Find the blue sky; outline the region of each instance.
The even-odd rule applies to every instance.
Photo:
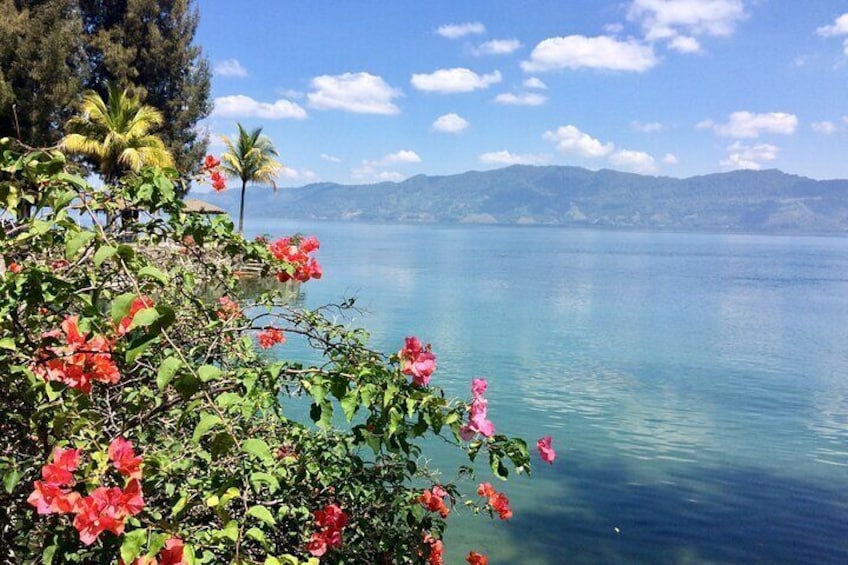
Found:
[[[214,69],[212,92],[216,108],[205,124],[213,135],[234,133],[236,121],[249,127],[262,126],[277,146],[286,169],[279,184],[292,187],[319,181],[366,183],[407,178],[417,174],[441,175],[502,167],[514,163],[570,165],[681,177],[745,168],[774,168],[815,178],[848,178],[848,2],[825,0],[699,0],[439,1],[364,1],[201,0],[198,40]],[[222,150],[216,141],[210,151]]]

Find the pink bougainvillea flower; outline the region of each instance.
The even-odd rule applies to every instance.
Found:
[[[296,280],[302,282],[306,282],[311,279],[320,279],[324,274],[321,266],[314,257],[308,255],[320,248],[320,242],[314,236],[304,237],[297,236],[292,238],[281,238],[268,245],[268,249],[276,260],[289,264],[294,268],[293,274],[286,270],[281,270],[276,273],[277,279],[281,282],[286,282],[290,280]]]
[[[11,263],[10,263],[8,267],[8,271],[14,274],[20,273],[22,270],[22,266],[17,263],[13,262]]]
[[[77,470],[81,454],[81,450],[77,449],[65,449],[56,445],[52,452],[52,463],[47,464],[42,467],[42,476],[45,482],[59,486],[72,484],[74,481],[72,473]]]
[[[509,520],[513,515],[509,501],[505,494],[497,492],[489,498],[489,503],[493,509],[498,515],[501,520]]]
[[[142,476],[141,466],[142,458],[136,457],[132,443],[124,438],[119,436],[112,441],[108,449],[108,456],[113,465],[120,473],[133,479],[140,479]]]
[[[466,561],[471,565],[488,565],[488,559],[485,555],[477,553],[473,551],[470,551],[468,556],[466,557]]]
[[[496,492],[491,483],[485,482],[479,485],[477,491],[478,495],[482,497],[492,497]]]
[[[125,490],[115,487],[98,487],[88,496],[81,499],[77,504],[76,515],[73,524],[78,531],[82,542],[87,545],[94,543],[102,532],[108,531],[119,537],[124,531],[124,523],[126,518],[137,514],[145,507],[138,480],[133,479],[128,484]]]
[[[486,392],[488,385],[488,381],[484,378],[473,378],[472,381],[471,391],[474,398],[482,397],[482,395]]]
[[[339,530],[348,524],[349,517],[337,504],[330,504],[320,510],[314,512],[313,514],[317,525],[322,528],[326,528],[334,530]]]
[[[429,546],[429,553],[427,559],[428,565],[443,565],[444,553],[444,545],[442,541],[433,537],[431,534],[426,534],[423,539],[425,545]]]
[[[556,456],[556,452],[552,446],[552,436],[545,436],[537,441],[537,448],[543,461],[552,464]]]
[[[240,307],[237,303],[227,296],[221,296],[218,300],[219,307],[216,313],[217,316],[220,320],[225,321],[233,320],[242,316],[242,312]]]
[[[28,503],[36,508],[38,514],[46,514],[57,513],[62,514],[74,512],[80,499],[80,495],[54,484],[40,481],[35,481],[33,485],[34,489],[27,499]]]
[[[203,165],[204,169],[210,170],[219,167],[221,163],[219,159],[212,155],[206,155]]]
[[[330,504],[319,510],[313,512],[316,525],[320,528],[320,532],[315,532],[308,543],[307,549],[313,556],[320,557],[329,549],[340,548],[343,542],[342,537],[342,530],[347,525],[349,518],[347,514],[336,504]]]
[[[318,532],[314,532],[308,543],[307,548],[310,554],[316,557],[320,557],[324,555],[328,548],[327,543],[322,533]]]
[[[284,343],[286,339],[283,331],[272,327],[267,327],[257,335],[260,346],[265,349],[273,347],[275,345]]]
[[[188,561],[184,556],[184,544],[182,540],[176,537],[172,537],[166,541],[165,546],[161,551],[159,555],[159,565],[188,565]]]
[[[450,513],[450,509],[445,504],[443,499],[448,494],[440,486],[436,485],[430,489],[425,489],[417,500],[430,511],[439,513],[442,518],[445,518]]]
[[[473,439],[475,435],[479,434],[485,437],[492,437],[495,432],[495,428],[492,422],[487,419],[487,413],[488,401],[482,396],[488,386],[486,379],[481,378],[479,379],[473,379],[471,388],[473,398],[470,406],[468,423],[460,427],[459,433],[461,438],[465,441]]]
[[[413,383],[423,386],[427,386],[431,376],[437,368],[435,355],[431,351],[430,345],[423,346],[417,337],[414,336],[405,338],[405,346],[398,352],[398,356],[401,362],[401,371],[402,373],[413,377]]]

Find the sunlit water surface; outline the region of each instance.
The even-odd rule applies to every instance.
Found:
[[[515,515],[508,523],[470,516],[459,508],[449,517],[448,563],[463,563],[469,548],[489,555],[491,564],[634,563],[848,563],[848,240],[837,238],[614,232],[525,227],[425,226],[256,220],[247,223],[247,234],[316,234],[323,243],[319,255],[326,277],[303,286],[306,305],[316,306],[354,296],[366,311],[354,322],[370,330],[375,348],[396,352],[405,336],[415,334],[432,343],[440,365],[433,381],[455,396],[467,396],[471,377],[489,378],[489,413],[499,432],[535,439],[552,434],[560,456],[552,467],[536,459],[533,479],[521,477],[499,485],[511,498]],[[455,458],[435,444],[432,464],[447,470]],[[479,477],[489,479],[484,464]],[[280,355],[299,354],[293,347]]]

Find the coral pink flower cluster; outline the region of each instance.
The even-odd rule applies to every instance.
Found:
[[[543,461],[552,464],[556,456],[556,452],[552,446],[552,436],[546,436],[537,440],[537,448]]]
[[[320,510],[314,512],[315,523],[321,529],[313,534],[307,546],[308,551],[314,556],[320,557],[326,553],[328,549],[335,549],[342,546],[342,531],[348,522],[349,518],[347,514],[336,504],[330,504]]]
[[[469,554],[466,558],[466,561],[471,565],[488,565],[488,560],[487,556],[478,553],[471,550]]]
[[[291,264],[295,269],[294,273],[290,274],[285,270],[278,271],[276,277],[281,282],[286,282],[293,279],[302,282],[306,282],[311,279],[320,279],[323,274],[322,268],[315,258],[308,255],[320,248],[320,242],[314,236],[306,237],[296,236],[281,238],[268,245],[269,250],[275,259]]]
[[[117,383],[120,378],[120,373],[111,356],[112,344],[103,335],[97,335],[90,338],[88,333],[81,333],[78,324],[78,316],[69,316],[61,323],[61,330],[54,330],[43,334],[44,338],[61,341],[65,344],[46,347],[41,351],[33,368],[35,373],[48,381],[57,381],[86,394],[90,392],[93,381],[104,383]]]
[[[223,296],[218,299],[218,310],[216,311],[216,315],[220,320],[225,321],[233,320],[242,316],[242,312],[238,303],[227,296]]]
[[[461,438],[466,441],[471,440],[476,434],[480,434],[486,437],[490,437],[494,435],[495,429],[493,423],[487,419],[487,412],[488,402],[483,396],[488,386],[487,380],[483,378],[476,378],[472,380],[472,401],[470,409],[469,422],[461,427],[459,431]]]
[[[111,442],[108,451],[109,458],[116,470],[129,479],[124,488],[99,486],[89,495],[84,497],[72,490],[76,483],[73,474],[78,468],[82,450],[55,447],[52,454],[53,462],[42,466],[42,480],[33,482],[34,490],[28,498],[28,503],[36,508],[38,514],[76,514],[72,524],[78,531],[82,542],[87,545],[94,543],[102,532],[109,531],[116,535],[123,534],[125,519],[139,513],[145,506],[139,480],[141,476],[141,459],[136,457],[131,442],[119,437]]]
[[[430,511],[439,513],[442,518],[446,518],[451,510],[444,504],[444,498],[449,494],[438,485],[434,485],[431,489],[425,489],[418,499],[420,503]]]
[[[442,540],[434,538],[431,534],[426,534],[423,539],[425,545],[429,545],[429,552],[427,560],[428,565],[443,565],[444,561],[444,545]]]
[[[479,485],[477,492],[479,496],[488,498],[488,504],[491,509],[496,512],[501,520],[505,520],[510,519],[513,515],[508,498],[503,493],[496,491],[490,483],[484,482]]]
[[[226,189],[226,183],[224,178],[219,169],[220,164],[220,160],[211,155],[206,155],[203,165],[203,171],[210,175],[210,181],[214,190],[218,192],[222,191]]]
[[[268,327],[258,333],[258,340],[261,347],[267,349],[272,347],[277,344],[285,343],[286,339],[283,331],[279,329],[271,327]]]
[[[139,557],[133,561],[131,565],[188,565],[189,561],[184,556],[184,544],[182,540],[178,538],[169,538],[166,542],[164,547],[158,555],[158,559],[145,556]],[[119,560],[119,565],[124,565],[123,560]]]
[[[413,383],[423,386],[427,386],[433,373],[437,368],[435,355],[431,351],[430,343],[423,347],[418,337],[413,336],[405,338],[405,346],[398,352],[398,356],[401,362],[401,372],[406,375],[412,376]]]

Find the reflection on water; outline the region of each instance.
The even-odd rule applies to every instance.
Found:
[[[325,278],[305,285],[306,303],[315,306],[355,294],[369,314],[357,321],[371,331],[376,347],[393,352],[413,332],[432,344],[439,359],[438,384],[454,395],[466,396],[471,377],[485,375],[490,380],[490,416],[500,431],[533,439],[550,433],[562,455],[553,468],[538,462],[533,481],[519,479],[504,486],[515,507],[515,518],[506,524],[471,518],[458,509],[447,541],[450,563],[460,563],[469,549],[489,553],[492,564],[625,563],[847,563],[848,554],[848,241],[842,239],[629,233],[536,228],[407,226],[298,222],[285,229],[319,235]],[[447,468],[452,455],[436,451],[433,464]],[[278,229],[276,222],[247,226],[252,233]]]

